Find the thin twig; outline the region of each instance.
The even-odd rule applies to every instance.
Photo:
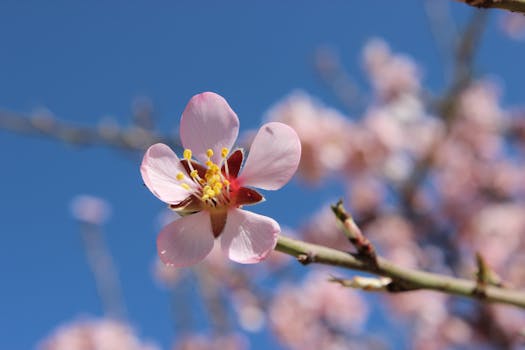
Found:
[[[377,257],[375,248],[372,244],[363,234],[349,213],[344,208],[342,200],[339,200],[336,205],[332,205],[331,208],[337,218],[337,222],[351,243],[357,250],[358,257],[365,260],[374,265],[377,264]]]

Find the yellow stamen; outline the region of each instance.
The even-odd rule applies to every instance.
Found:
[[[192,156],[192,151],[189,149],[185,149],[183,153],[183,155],[184,159],[189,160],[187,161],[191,160]]]
[[[221,156],[222,158],[226,158],[227,154],[228,156],[229,151],[228,149],[224,147],[225,148],[222,148],[221,152]]]
[[[212,157],[214,153],[212,149],[208,149],[206,152],[208,158],[211,158]]]
[[[187,190],[190,190],[190,186],[188,184],[184,183],[180,185],[182,186],[180,187],[182,187]]]
[[[224,180],[223,181],[224,185],[229,186],[230,185],[230,181],[226,179]]]
[[[209,160],[207,161],[205,162],[207,163],[205,163],[208,168],[211,167],[212,164],[213,166],[213,162]]]
[[[196,178],[198,177],[198,172],[197,170],[193,170],[190,172],[190,176],[195,179]]]
[[[180,181],[184,179],[184,176],[182,172],[180,172],[176,175],[176,179]]]

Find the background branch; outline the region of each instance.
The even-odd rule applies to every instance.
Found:
[[[125,128],[113,123],[101,123],[95,127],[88,127],[80,126],[58,120],[48,113],[36,113],[32,115],[26,115],[4,110],[0,110],[0,130],[5,130],[19,134],[39,136],[45,137],[77,146],[106,146],[128,150],[137,151],[143,151],[152,144],[162,142],[176,148],[179,144],[175,137],[161,135],[153,130],[150,130],[139,125],[135,125]]]

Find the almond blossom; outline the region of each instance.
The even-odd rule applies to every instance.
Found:
[[[276,191],[288,182],[298,167],[301,151],[299,138],[292,128],[282,123],[270,122],[261,127],[254,139],[244,166],[241,172],[244,154],[240,148],[231,151],[239,132],[239,119],[223,97],[211,92],[205,92],[192,97],[182,115],[180,125],[180,137],[184,150],[182,160],[165,144],[154,144],[146,151],[140,168],[144,183],[153,194],[182,216],[162,229],[156,242],[160,259],[166,264],[180,267],[192,265],[204,259],[211,252],[216,238],[231,260],[241,263],[255,263],[264,259],[275,246],[280,229],[279,224],[271,218],[243,210],[241,206],[259,203],[265,198],[251,187]]]

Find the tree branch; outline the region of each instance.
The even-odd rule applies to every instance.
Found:
[[[280,235],[275,250],[296,257],[302,264],[317,263],[368,272],[380,276],[390,277],[393,281],[385,288],[391,292],[400,292],[421,289],[435,290],[449,294],[458,295],[490,302],[496,302],[514,305],[525,309],[525,291],[518,291],[492,286],[486,286],[483,293],[478,293],[478,286],[476,281],[452,277],[401,267],[381,257],[377,257],[377,265],[371,264],[364,260],[360,259],[349,253],[326,247],[301,241]]]
[[[481,8],[497,8],[515,12],[525,13],[525,0],[455,0],[458,1],[463,2],[471,6]]]

